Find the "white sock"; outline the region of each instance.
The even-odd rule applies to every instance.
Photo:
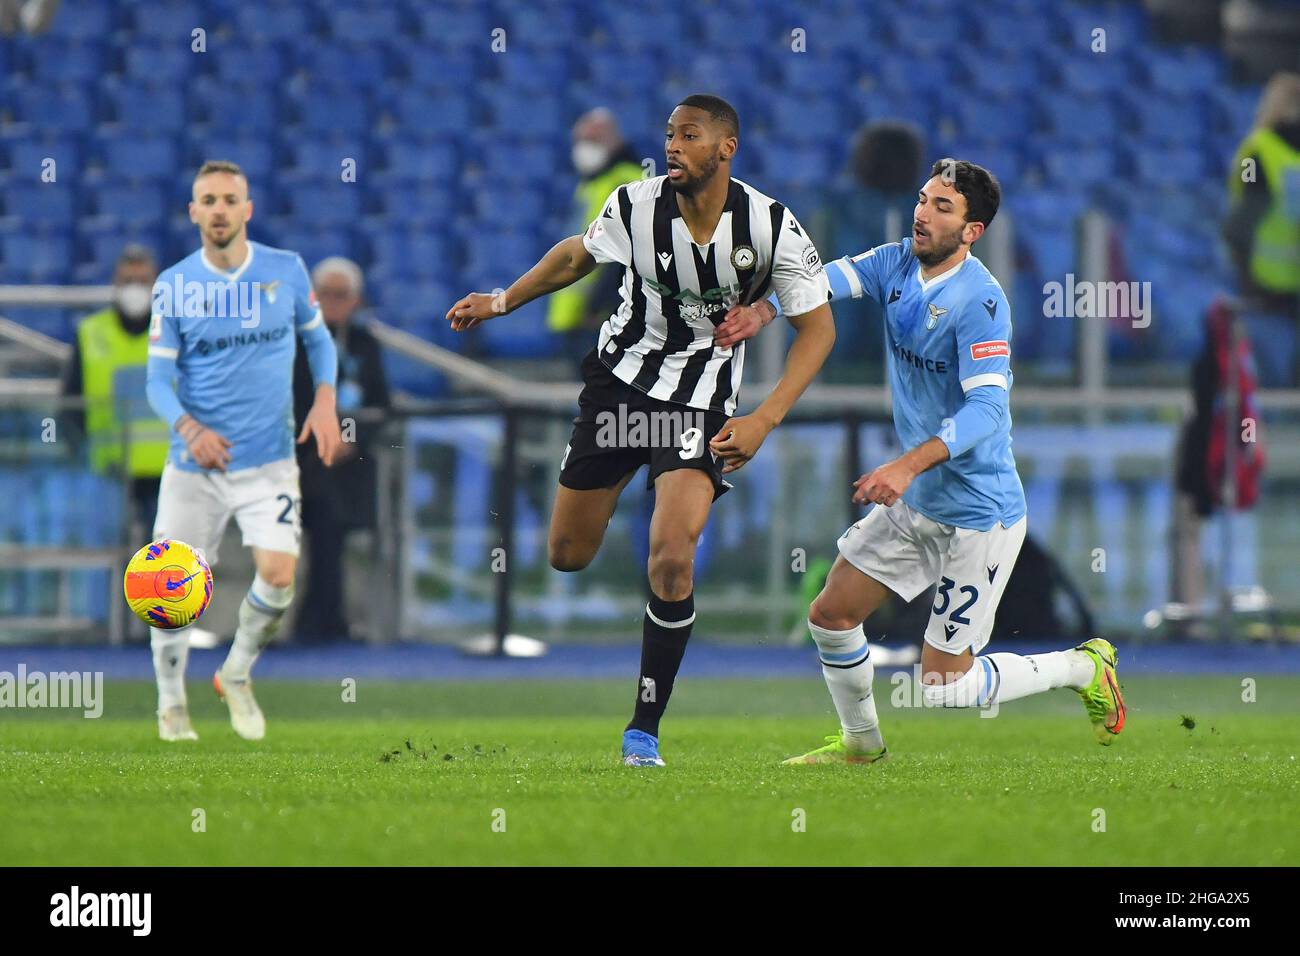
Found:
[[[856,751],[879,751],[884,747],[872,690],[874,671],[862,626],[844,631],[835,631],[822,628],[809,621],[808,626],[817,646],[825,680],[840,719],[845,745]]]
[[[185,706],[187,701],[184,681],[189,649],[187,629],[175,630],[150,628],[150,640],[158,694],[158,708],[160,712],[177,705]]]
[[[275,588],[257,575],[239,608],[239,625],[230,651],[222,668],[223,672],[233,678],[247,678],[262,649],[269,644],[278,631],[282,617],[292,602],[295,587]]]
[[[974,665],[962,678],[947,685],[931,686],[925,689],[926,696],[936,705],[952,707],[975,707],[1011,701],[1062,687],[1083,687],[1093,678],[1094,663],[1082,652],[1071,650],[1034,655],[1003,653],[979,656],[974,659]]]

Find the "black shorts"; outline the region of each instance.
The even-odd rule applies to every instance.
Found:
[[[706,471],[714,485],[714,501],[733,486],[722,478],[723,461],[714,457],[707,444],[729,419],[723,413],[698,409],[677,403],[654,399],[613,375],[593,348],[582,361],[584,387],[579,397],[580,410],[561,464],[560,484],[576,491],[615,487],[626,475],[648,464],[647,488],[652,489],[657,476],[676,469],[691,468]]]

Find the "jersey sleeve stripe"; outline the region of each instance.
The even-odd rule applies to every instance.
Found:
[[[312,319],[306,323],[298,326],[298,331],[308,331],[324,323],[322,312],[318,309]]]
[[[177,359],[179,354],[178,349],[155,345],[150,345],[147,350],[149,355],[161,358],[173,359]]]
[[[1008,385],[1006,377],[999,373],[985,373],[963,379],[960,383],[964,393],[983,386],[995,385],[1008,390]]]
[[[835,268],[847,285],[850,298],[859,298],[865,293],[861,280],[851,262],[846,257],[830,262],[830,266]],[[840,284],[832,281],[832,292],[836,291],[836,287]]]

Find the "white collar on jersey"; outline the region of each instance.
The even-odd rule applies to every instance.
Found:
[[[201,259],[206,268],[229,281],[236,281],[250,266],[254,257],[254,246],[252,242],[247,242],[248,253],[243,263],[232,272],[228,272],[214,265],[206,255],[206,250],[201,249]]]
[[[966,263],[970,258],[970,254],[968,251],[966,256],[958,263],[950,269],[928,280],[922,276],[920,265],[918,263],[918,271],[917,275],[919,284],[922,292],[926,292],[934,286],[945,281],[955,275]]]

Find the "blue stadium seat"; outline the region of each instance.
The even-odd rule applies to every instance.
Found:
[[[225,83],[259,86],[262,90],[261,98],[268,98],[265,91],[282,86],[293,61],[281,45],[269,42],[244,42],[223,47],[219,55],[214,58],[215,74]]]
[[[7,310],[6,317],[42,334],[64,341],[71,341],[76,327],[66,309],[51,307],[35,307]],[[0,274],[12,278],[5,266],[0,263]],[[18,509],[6,508],[0,510],[11,511]]]
[[[1073,184],[1090,188],[1106,183],[1114,178],[1116,167],[1114,154],[1110,151],[1079,148],[1073,144],[1050,142],[1040,142],[1037,148],[1045,176],[1044,186],[1052,188]]]
[[[568,177],[572,173],[567,156],[559,157],[550,143],[528,142],[514,142],[510,140],[499,140],[497,146],[478,153],[477,160],[484,164],[487,177],[505,182],[543,181],[561,173]],[[652,155],[663,157],[661,149]]]
[[[782,64],[783,88],[800,93],[816,93],[840,97],[843,102],[851,100],[853,87],[858,73],[847,58],[833,55],[813,58],[805,55],[791,55]],[[757,57],[753,62],[760,64],[765,74],[770,67]]]
[[[564,48],[583,37],[589,28],[576,5],[566,6],[525,7],[521,5],[508,11],[507,22],[508,36],[527,37],[529,46],[541,49],[554,48]]]
[[[355,184],[336,182],[325,184],[311,182],[289,186],[284,190],[288,203],[288,213],[301,225],[336,226],[349,224],[358,219],[361,211],[361,194]]]
[[[492,128],[518,136],[553,136],[556,130],[567,130],[575,117],[567,115],[567,111],[561,109],[558,97],[541,94],[531,97],[522,95],[512,90],[495,90],[486,93],[484,97],[489,106]]]
[[[71,272],[73,264],[73,252],[71,240],[63,236],[20,233],[0,236],[0,267],[11,280],[41,282],[53,282],[60,281]]]
[[[395,178],[420,182],[429,181],[450,183],[458,176],[460,164],[457,151],[451,143],[408,139],[395,139],[387,144],[387,156],[386,169]]]
[[[1157,151],[1142,149],[1133,151],[1131,159],[1139,180],[1149,184],[1161,186],[1193,186],[1203,181],[1207,173],[1203,154],[1199,149],[1180,147],[1171,147]]]
[[[536,235],[522,232],[490,232],[484,229],[467,236],[466,271],[474,275],[485,277],[490,285],[503,284],[512,280],[536,262],[545,250]]]
[[[179,157],[174,139],[159,136],[141,135],[135,131],[100,134],[99,145],[104,167],[109,174],[126,179],[160,178],[173,174],[176,170]]]
[[[179,131],[193,122],[193,116],[186,104],[182,88],[173,84],[164,86],[135,81],[116,82],[106,81],[101,85],[101,98],[110,120],[128,129],[151,133]]]
[[[647,91],[653,88],[662,78],[663,68],[660,60],[652,54],[641,52],[621,53],[617,50],[593,50],[587,64],[590,80],[596,88],[610,91],[621,90]]]
[[[321,230],[302,229],[298,218],[277,217],[271,221],[267,227],[272,245],[298,253],[303,259],[309,271],[323,259],[333,256],[343,256],[356,259],[355,246],[350,231],[340,228]]]
[[[98,39],[88,41],[51,39],[43,42],[38,50],[33,50],[31,61],[33,76],[38,82],[50,85],[69,83],[91,83],[97,81],[106,71],[108,59],[103,41]]]
[[[771,134],[794,139],[805,138],[811,141],[831,142],[845,138],[855,130],[857,123],[856,111],[842,97],[791,94],[774,96],[770,103]],[[746,121],[742,115],[742,127]]]
[[[365,191],[368,182],[367,177],[375,170],[373,160],[369,153],[368,137],[319,134],[302,128],[292,127],[282,131],[279,172],[279,179],[290,181],[305,177],[328,180],[340,181],[345,170],[344,161],[351,160],[357,189]]]
[[[319,133],[328,132],[352,136],[361,136],[369,130],[373,111],[370,99],[362,88],[343,85],[320,85],[312,84],[297,102],[298,121],[306,130]]]
[[[984,141],[999,140],[1012,144],[1025,142],[1031,133],[1030,110],[1023,98],[1015,97],[1006,99],[977,95],[973,96],[955,96],[940,108],[950,110],[947,117],[961,132],[963,138],[977,138]]]
[[[341,5],[335,8],[331,3],[326,12],[332,34],[337,38],[360,44],[379,44],[393,37],[407,32],[408,25],[400,10],[389,4]]]
[[[179,43],[173,46],[161,47],[152,44],[131,46],[124,53],[124,72],[127,77],[142,81],[157,83],[173,83],[182,88],[196,77],[206,72],[210,65],[205,56],[192,52],[189,45]]]
[[[1199,145],[1209,136],[1206,125],[1207,110],[1199,97],[1153,97],[1144,89],[1125,98],[1124,102],[1133,117],[1137,133],[1148,143],[1171,143],[1189,145]]]
[[[549,91],[562,89],[570,78],[570,59],[563,54],[544,54],[522,51],[499,57],[499,68],[500,82],[506,87],[522,92],[543,90]]]
[[[168,214],[174,210],[172,204],[168,203],[156,182],[133,183],[129,182],[106,182],[99,184],[93,192],[97,199],[97,213],[112,217],[123,226],[134,229],[148,228],[155,229],[164,225]]]
[[[428,44],[432,44],[443,50],[457,50],[480,45],[486,48],[491,41],[493,29],[502,25],[486,7],[469,4],[457,6],[419,4],[414,9],[419,34]]]
[[[1213,53],[1187,51],[1181,54],[1156,49],[1143,56],[1142,61],[1148,72],[1151,84],[1161,92],[1182,95],[1202,94],[1223,83],[1223,68],[1221,59]]]
[[[1062,86],[1070,91],[1081,94],[1109,94],[1130,88],[1133,84],[1133,76],[1127,60],[1120,56],[1110,56],[1088,53],[1057,61],[1056,68]]]
[[[1120,132],[1120,123],[1115,106],[1107,99],[1043,91],[1038,103],[1039,119],[1046,131],[1059,139],[1079,143],[1095,144],[1101,141],[1109,141]]]
[[[439,232],[431,230],[400,231],[390,228],[373,235],[371,243],[372,262],[376,271],[397,277],[406,276],[429,278],[451,273],[455,265],[455,251],[447,236]]]
[[[44,183],[34,177],[20,179],[6,190],[2,198],[4,215],[16,217],[29,225],[36,223],[56,224],[69,222],[73,217],[75,199],[73,186],[67,181]]]
[[[400,128],[411,133],[429,136],[438,135],[459,136],[474,127],[476,119],[476,112],[471,101],[461,90],[417,88],[400,90],[387,101],[387,108],[394,116]]]
[[[988,51],[981,51],[966,54],[962,59],[965,71],[977,89],[999,96],[1023,96],[1025,90],[1035,88],[1041,82],[1041,68],[1037,60],[1030,55],[1001,57],[989,55]]]
[[[418,45],[409,40],[397,42],[398,60],[402,63],[410,86],[439,88],[450,87],[465,91],[473,88],[476,82],[491,72],[493,68],[489,59],[492,55],[487,44],[476,40],[473,46],[448,48],[437,52],[431,52],[427,45]]]
[[[47,29],[45,35],[61,39],[80,40],[98,40],[111,35],[117,25],[119,11],[113,4],[61,4],[60,8]]]
[[[382,85],[391,72],[386,49],[368,44],[349,34],[339,34],[341,40],[314,44],[303,50],[300,65],[310,79],[313,86],[322,85],[349,87],[360,86],[369,89]]]
[[[531,224],[539,222],[546,214],[545,198],[539,192],[508,187],[490,186],[478,191],[475,196],[475,211],[479,221],[494,224],[522,223]]]
[[[390,180],[378,187],[376,197],[382,210],[381,228],[391,228],[390,224],[420,224],[443,229],[456,213],[460,203],[459,197],[452,191],[453,185],[451,181],[439,183]]]
[[[265,96],[265,88],[251,84],[232,84],[213,77],[198,77],[188,88],[191,104],[194,109],[193,120],[222,128],[232,102],[240,103],[238,129],[241,134],[259,137],[272,135],[281,125],[278,97]]]
[[[75,130],[88,129],[93,125],[96,116],[91,95],[83,85],[76,83],[65,84],[55,87],[50,87],[37,83],[23,85],[11,95],[16,119],[33,125]]]
[[[250,180],[250,188],[255,199],[268,188],[267,182],[276,164],[276,151],[268,139],[249,136],[232,137],[227,127],[217,127],[209,131],[191,131],[189,135],[188,153],[190,158],[189,168],[181,171],[181,176],[186,184],[183,195],[188,195],[190,181],[202,162],[208,159],[221,159],[233,161],[240,165]]]
[[[201,27],[210,35],[213,31],[213,27],[210,6],[194,0],[167,0],[163,2],[135,5],[131,11],[132,17],[131,34],[136,37],[149,39],[161,43],[192,42],[192,30]]]
[[[479,326],[481,340],[491,354],[498,357],[542,358],[557,354],[560,344],[559,337],[550,332],[546,324],[546,306],[544,301],[536,300],[507,315],[498,317]]]
[[[235,14],[236,33],[241,37],[302,43],[303,38],[317,33],[320,24],[315,14],[315,9],[307,4],[290,3],[270,5],[238,5]]]
[[[16,124],[8,129],[18,134],[12,139],[0,132],[0,137],[7,142],[8,169],[23,177],[42,176],[47,167],[56,178],[81,175],[85,168],[83,147],[79,135],[34,135],[29,128]],[[47,160],[53,160],[53,166],[47,164]]]
[[[682,38],[690,35],[691,29],[684,15],[665,8],[633,5],[613,5],[602,8],[604,32],[609,36],[618,38],[619,45],[626,49],[636,50],[677,48]]]

